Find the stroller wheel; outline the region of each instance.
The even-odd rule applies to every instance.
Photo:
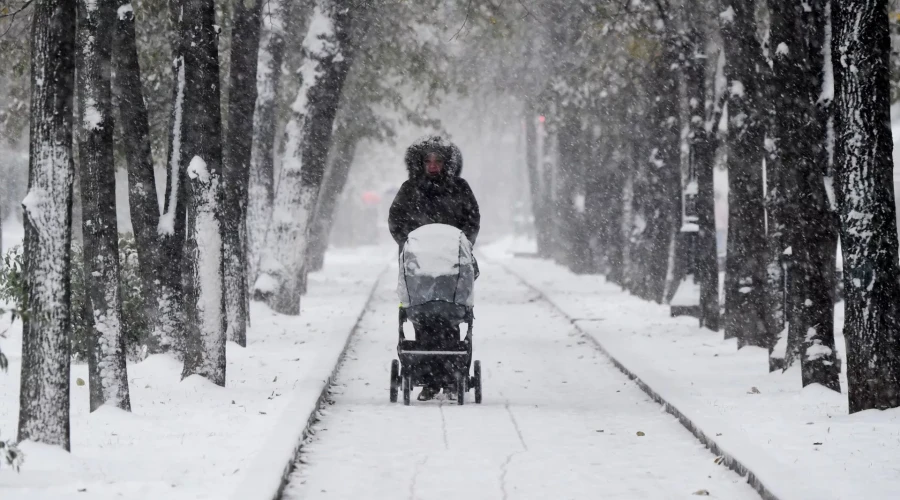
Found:
[[[395,359],[396,360],[392,360],[391,367],[390,392],[390,402],[396,403],[398,399],[398,395],[401,383],[399,371],[400,370],[399,361]]]
[[[482,377],[481,364],[479,359],[474,362],[474,369],[473,384],[475,392],[475,404],[482,404]]]
[[[468,377],[461,373],[457,373],[455,377],[456,381],[457,401],[458,405],[464,405],[464,401],[465,395],[467,388]]]
[[[412,391],[411,382],[411,376],[407,375],[402,378],[402,383],[403,399],[404,405],[409,406],[411,399],[411,389]]]

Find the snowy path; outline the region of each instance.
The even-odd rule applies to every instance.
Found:
[[[290,499],[408,498],[413,499],[548,499],[688,499],[705,489],[712,498],[738,500],[759,498],[742,477],[714,463],[714,457],[699,442],[574,332],[572,325],[500,266],[483,263],[476,304],[475,355],[484,365],[484,404],[459,406],[450,402],[415,403],[410,407],[388,403],[389,362],[395,356],[396,302],[393,279],[383,279],[376,302],[364,318],[338,379],[333,406],[328,407],[311,442],[306,447],[283,497]]]

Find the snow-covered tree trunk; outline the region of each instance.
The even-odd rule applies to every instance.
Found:
[[[106,404],[130,411],[130,407],[119,281],[119,260],[116,212],[114,152],[113,147],[114,122],[111,95],[111,66],[112,38],[116,12],[116,0],[97,0],[93,2],[80,2],[78,6],[78,49],[79,145],[85,288],[91,316],[88,356],[90,387],[90,406],[92,411]]]
[[[767,335],[769,351],[769,371],[783,369],[791,309],[787,303],[791,299],[788,286],[795,249],[789,248],[792,233],[796,231],[793,221],[797,192],[796,180],[791,171],[796,158],[797,145],[795,128],[800,125],[797,120],[801,105],[798,101],[798,79],[808,75],[797,75],[797,58],[802,57],[801,34],[796,32],[793,4],[774,0],[768,0],[770,23],[768,54],[772,67],[763,67],[766,97],[764,102],[766,130],[766,162],[765,167],[767,248],[766,263],[766,303],[768,310]]]
[[[839,369],[835,352],[832,289],[833,284],[827,269],[835,250],[834,225],[823,181],[827,166],[826,137],[825,123],[817,108],[822,92],[826,15],[826,0],[810,0],[804,4],[772,6],[775,81],[778,123],[777,127],[778,153],[781,164],[782,211],[780,215],[785,251],[790,260],[786,307],[788,339],[780,342],[774,357],[783,356],[785,369],[799,356],[802,369],[804,386],[814,382],[840,392]]]
[[[70,341],[70,262],[72,187],[74,168],[72,152],[73,99],[75,70],[75,34],[76,12],[75,2],[60,0],[44,0],[34,4],[31,44],[31,84],[30,149],[28,193],[23,201],[25,234],[24,245],[25,314],[23,318],[22,354],[18,441],[31,440],[70,449],[69,409]]]
[[[310,272],[321,270],[324,264],[324,257],[327,249],[337,203],[347,182],[354,159],[358,138],[353,135],[350,126],[342,122],[335,130],[335,135],[332,158],[322,183],[315,213],[314,224],[311,229],[310,242],[307,264]],[[352,120],[354,117],[346,117]]]
[[[681,183],[679,140],[680,135],[679,106],[680,93],[678,87],[679,67],[674,35],[667,24],[664,32],[660,34],[662,49],[650,84],[653,91],[650,120],[652,135],[650,155],[644,160],[648,162],[648,193],[651,197],[647,207],[647,241],[649,245],[646,266],[648,279],[647,286],[648,299],[664,304],[670,297],[670,291],[673,287],[674,244],[677,233],[680,228],[680,203]]]
[[[528,99],[525,106],[524,116],[525,142],[526,151],[525,156],[529,187],[531,205],[538,255],[547,255],[547,233],[543,192],[544,188],[538,165],[538,142],[536,121],[537,117],[537,112],[532,99]]]
[[[118,0],[113,40],[112,62],[114,71],[113,90],[118,106],[118,115],[122,133],[122,141],[128,166],[129,200],[131,219],[137,249],[144,312],[151,330],[149,349],[151,353],[161,352],[173,346],[158,337],[161,331],[158,324],[159,318],[159,248],[157,231],[160,215],[151,150],[149,117],[141,84],[141,74],[135,37],[135,18],[131,0]]]
[[[699,28],[693,25],[687,33],[687,46],[684,72],[689,110],[689,143],[691,168],[697,179],[697,195],[695,203],[698,227],[695,261],[696,277],[700,287],[700,326],[715,331],[719,330],[719,286],[715,210],[714,173],[717,142],[715,127],[721,113],[721,107],[718,102],[714,83],[708,86],[706,75],[707,56],[706,41]]]
[[[217,27],[215,23],[215,4],[213,0],[184,0],[181,28],[184,73],[184,90],[183,109],[184,127],[181,166],[189,179],[186,232],[184,251],[186,275],[184,285],[185,342],[183,376],[200,375],[221,386],[226,384],[226,327],[222,225],[221,217],[223,201],[222,174],[222,127],[221,123]]]
[[[352,11],[357,8],[348,0],[317,0],[304,43],[304,59],[300,72],[302,80],[285,133],[286,146],[273,207],[273,213],[259,267],[259,275],[254,286],[254,295],[265,300],[272,309],[284,314],[299,314],[307,249],[309,228],[324,173],[331,141],[332,129],[341,93],[353,56],[352,45],[349,39]]]
[[[556,190],[555,222],[560,238],[556,247],[555,259],[576,273],[586,273],[589,269],[589,256],[587,238],[584,229],[584,221],[585,193],[584,189],[585,153],[585,133],[582,129],[582,108],[573,104],[561,108],[560,117],[561,122],[558,131],[558,164]]]
[[[851,413],[874,408],[892,408],[900,406],[900,323],[897,312],[900,296],[895,200],[892,177],[892,143],[889,112],[890,102],[889,62],[890,44],[886,0],[841,0],[832,3],[832,50],[835,91],[835,185],[840,219],[846,306],[844,333],[847,345],[847,367],[849,407]]]
[[[762,61],[754,20],[754,2],[750,0],[721,0],[722,10],[719,16],[726,57],[725,74],[728,80],[729,206],[729,233],[727,243],[726,278],[725,338],[738,338],[738,346],[767,346],[767,313],[765,292],[766,278],[766,252],[764,199],[762,173],[764,137],[760,98],[760,68]]]
[[[223,212],[223,236],[225,267],[225,289],[228,338],[242,346],[246,346],[246,332],[249,319],[249,305],[246,249],[248,188],[253,134],[246,125],[253,123],[254,108],[257,98],[257,66],[261,11],[263,0],[241,0],[234,4],[231,57],[228,123],[226,139],[224,178],[225,190],[225,204]]]
[[[179,40],[173,52],[173,94],[169,128],[167,167],[167,179],[163,213],[160,217],[157,229],[159,257],[157,263],[159,315],[154,336],[159,342],[159,349],[164,352],[173,349],[181,356],[184,350],[184,332],[185,328],[183,278],[184,244],[186,236],[187,198],[187,184],[186,169],[181,165],[185,161],[185,102],[186,80],[184,57],[184,43]],[[179,5],[174,10],[179,23],[185,14]]]
[[[292,11],[292,2],[283,0],[270,0],[263,5],[256,77],[257,94],[253,119],[247,216],[248,280],[255,281],[261,252],[272,213],[272,204],[274,197],[274,167],[275,141],[280,83],[286,41],[285,24]]]

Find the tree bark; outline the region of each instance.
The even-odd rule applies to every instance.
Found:
[[[199,375],[222,387],[226,383],[226,322],[224,288],[224,270],[221,209],[223,205],[222,172],[222,129],[221,120],[217,30],[215,26],[215,4],[213,0],[184,0],[181,27],[184,73],[184,89],[183,110],[184,126],[181,168],[190,179],[185,242],[184,247],[186,277],[184,285],[185,337],[184,368],[182,376]]]
[[[248,189],[253,133],[248,133],[246,125],[253,123],[254,108],[257,98],[257,70],[262,0],[239,0],[234,6],[230,76],[229,109],[224,171],[225,199],[223,230],[225,269],[225,287],[227,322],[227,337],[242,346],[246,347],[246,333],[249,316],[247,261],[246,249]]]
[[[647,211],[647,240],[649,244],[646,266],[648,281],[647,291],[650,299],[660,303],[667,303],[674,291],[673,267],[674,263],[673,246],[681,224],[681,176],[679,142],[680,132],[678,79],[679,73],[675,37],[668,26],[671,20],[667,20],[667,26],[661,35],[662,51],[656,64],[651,87],[656,91],[651,106],[652,127],[654,139],[648,162],[650,204]]]
[[[160,217],[157,229],[159,250],[159,258],[157,262],[159,318],[154,336],[159,339],[160,350],[164,352],[173,348],[180,357],[184,352],[184,293],[183,278],[184,244],[186,236],[186,219],[187,185],[186,170],[183,166],[185,130],[185,90],[186,82],[183,41],[178,41],[173,54],[173,93],[169,132],[167,164],[168,172],[164,204],[164,212]],[[177,5],[173,10],[177,12],[178,25],[185,12]]]
[[[700,287],[700,326],[718,332],[720,311],[719,296],[719,280],[715,212],[714,173],[717,142],[715,129],[721,113],[721,106],[717,99],[714,82],[707,84],[706,69],[708,58],[705,38],[698,27],[692,25],[687,32],[687,48],[684,72],[689,110],[689,160],[697,182],[697,195],[695,203],[698,227],[695,261],[696,277]]]
[[[255,282],[257,276],[259,260],[272,213],[272,205],[274,197],[274,167],[275,141],[280,83],[286,41],[285,24],[292,11],[292,2],[281,0],[271,0],[263,5],[256,78],[257,94],[253,118],[252,145],[251,152],[247,217],[248,278],[250,282]]]
[[[336,128],[332,159],[325,175],[318,199],[310,241],[309,259],[307,263],[311,272],[321,270],[324,264],[324,257],[327,249],[337,203],[345,187],[354,159],[358,139],[354,137],[347,124],[341,124]]]
[[[834,226],[824,183],[827,163],[825,122],[816,107],[822,90],[826,17],[826,0],[814,0],[803,4],[780,6],[781,33],[773,33],[776,51],[775,86],[781,89],[778,114],[781,119],[778,131],[778,150],[783,168],[785,209],[783,213],[784,236],[791,258],[787,292],[788,339],[784,366],[789,367],[799,356],[804,386],[816,383],[840,392],[839,367],[835,352],[833,306],[831,296],[832,280],[827,270],[829,260],[834,261]]]
[[[770,20],[769,53],[772,68],[764,67],[766,100],[764,106],[766,122],[766,218],[767,222],[766,303],[769,312],[766,332],[769,350],[769,371],[784,369],[786,357],[785,353],[792,309],[787,303],[793,298],[788,288],[791,277],[795,250],[790,247],[793,234],[800,229],[795,226],[796,207],[797,185],[791,170],[797,158],[796,128],[803,125],[798,119],[802,104],[799,96],[797,59],[802,58],[801,37],[794,16],[795,6],[776,0],[768,0]]]
[[[286,147],[277,190],[273,204],[273,216],[266,237],[266,245],[260,262],[259,275],[254,286],[254,295],[266,301],[273,310],[284,314],[299,315],[307,250],[309,228],[324,172],[331,141],[332,128],[343,86],[353,58],[352,42],[349,38],[352,12],[355,8],[349,0],[317,0],[304,46],[303,81],[292,109],[292,115],[285,132]]]
[[[765,260],[766,252],[764,199],[762,173],[764,135],[760,104],[759,69],[761,65],[760,48],[756,38],[754,18],[754,2],[750,0],[722,0],[723,11],[720,20],[726,56],[725,74],[728,80],[729,146],[729,229],[726,268],[725,338],[738,338],[738,348],[748,345],[767,347],[767,310],[765,296],[766,272]]]
[[[895,202],[892,178],[892,143],[889,112],[890,102],[889,62],[890,50],[889,28],[885,0],[843,0],[832,3],[834,80],[835,84],[835,183],[840,220],[844,268],[846,315],[844,330],[847,347],[849,408],[851,413],[874,408],[882,409],[900,406],[900,363],[897,358],[900,347],[900,325],[896,309],[900,299],[900,284],[898,280],[898,249]]]
[[[141,74],[135,37],[135,16],[130,0],[118,0],[117,19],[114,31],[112,61],[114,73],[112,89],[118,104],[118,114],[128,169],[130,214],[137,250],[144,313],[148,320],[151,332],[148,348],[151,353],[165,352],[172,344],[160,338],[158,275],[160,269],[158,227],[160,215],[158,194],[156,188],[153,161],[151,149],[149,117],[141,84]]]
[[[74,171],[72,151],[72,104],[75,70],[75,1],[46,0],[34,4],[31,41],[31,85],[30,150],[28,193],[22,203],[25,229],[24,249],[25,313],[23,317],[23,336],[18,441],[31,440],[70,449],[69,401],[70,351],[70,261],[72,194]]]
[[[547,255],[547,233],[543,191],[547,187],[543,185],[538,165],[538,150],[537,127],[535,123],[537,112],[531,98],[526,103],[524,117],[526,155],[525,156],[530,193],[534,229],[538,255]]]
[[[115,175],[113,143],[114,125],[111,97],[111,52],[116,0],[98,0],[94,2],[80,2],[78,8],[78,80],[80,120],[79,151],[84,247],[84,273],[86,296],[91,316],[88,355],[91,412],[106,403],[130,411],[130,406],[119,282],[119,259],[115,196]]]

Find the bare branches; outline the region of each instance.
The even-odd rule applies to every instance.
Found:
[[[472,0],[469,0],[466,9],[466,16],[463,23],[460,27],[458,31],[450,38],[450,42],[457,38],[465,27],[469,19],[472,5]]]
[[[12,12],[7,12],[0,15],[0,19],[7,18],[15,18],[19,14],[29,7],[33,2],[33,0],[28,0],[18,9]],[[8,10],[4,8],[3,10]]]

